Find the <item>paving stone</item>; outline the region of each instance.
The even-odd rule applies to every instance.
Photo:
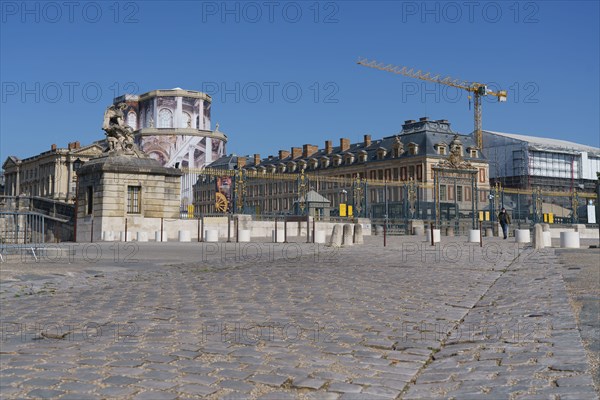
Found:
[[[179,386],[176,390],[187,395],[196,396],[207,396],[217,392],[218,389],[206,385],[196,384],[187,384]]]
[[[226,380],[219,382],[218,385],[221,388],[234,390],[240,392],[250,392],[253,388],[254,386],[247,383],[241,381],[231,380]]]
[[[125,386],[139,382],[139,379],[132,378],[124,376],[111,376],[111,377],[104,379],[102,382],[107,385],[112,385]]]
[[[362,386],[358,385],[338,382],[335,382],[330,384],[327,390],[331,392],[346,393],[360,393],[362,390]]]
[[[302,389],[306,388],[314,390],[318,390],[323,387],[323,385],[327,382],[324,380],[317,379],[311,378],[307,378],[309,379],[303,379],[297,382],[295,380],[292,386],[297,388]]]
[[[266,385],[278,387],[282,386],[287,380],[288,378],[284,376],[278,375],[257,374],[248,379],[249,381],[257,383],[261,383]]]
[[[32,398],[47,399],[56,398],[64,393],[63,391],[50,389],[35,389],[31,391],[30,390],[27,395]]]

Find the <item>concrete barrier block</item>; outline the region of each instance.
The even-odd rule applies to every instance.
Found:
[[[137,232],[136,236],[136,240],[139,242],[148,242],[148,233],[146,232]]]
[[[333,226],[332,233],[328,246],[342,247],[342,226],[338,224],[337,224]]]
[[[529,229],[519,229],[515,230],[515,242],[518,243],[530,243],[531,241],[531,237]]]
[[[563,248],[580,248],[580,233],[578,232],[561,232],[560,235],[560,247]]]
[[[207,242],[218,242],[218,230],[214,229],[207,229],[206,231],[205,229],[205,234],[204,241]]]
[[[326,241],[326,232],[324,231],[315,231],[315,243],[317,243],[324,244]]]
[[[155,231],[155,241],[157,242],[161,242],[161,231]],[[163,231],[162,234],[162,242],[167,242],[168,240],[166,231]]]
[[[178,233],[178,241],[181,242],[190,242],[191,240],[191,235],[189,231],[185,230],[179,230]]]
[[[239,230],[238,233],[238,242],[250,242],[251,237],[250,232],[250,230]]]
[[[285,240],[285,233],[283,229],[279,229],[275,230],[272,230],[272,241],[275,243],[283,243]]]
[[[354,240],[353,238],[354,244],[362,244],[364,243],[362,225],[360,224],[355,224],[354,227]]]
[[[480,243],[480,230],[469,230],[468,241],[470,243]]]

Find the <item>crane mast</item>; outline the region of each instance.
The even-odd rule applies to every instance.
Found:
[[[507,91],[501,90],[496,92],[488,89],[486,85],[481,83],[457,79],[447,76],[443,77],[439,74],[433,75],[429,72],[424,73],[421,69],[416,71],[412,68],[381,63],[375,60],[359,59],[358,64],[363,66],[413,78],[436,83],[461,89],[473,94],[474,104],[474,138],[479,149],[483,149],[482,128],[482,102],[481,98],[484,96],[493,96],[497,97],[499,102],[505,102],[507,98]]]

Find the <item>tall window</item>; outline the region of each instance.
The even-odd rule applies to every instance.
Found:
[[[173,126],[173,117],[172,112],[168,109],[164,108],[159,111],[159,123],[158,127],[161,128],[172,128]]]
[[[127,212],[130,214],[139,214],[141,210],[141,186],[128,186],[127,207]]]
[[[127,125],[133,129],[134,131],[137,130],[137,116],[135,112],[131,111],[130,111],[127,116]]]
[[[440,194],[440,201],[446,201],[447,196],[446,189],[446,185],[441,185],[439,186]]]
[[[93,188],[92,186],[88,186],[87,189],[86,199],[87,203],[87,215],[91,215],[93,212]]]
[[[456,191],[457,189],[456,196],[456,200],[459,201],[463,201],[463,187],[461,186],[457,186]]]
[[[183,112],[182,115],[181,128],[192,128],[192,118],[190,114],[186,112]]]

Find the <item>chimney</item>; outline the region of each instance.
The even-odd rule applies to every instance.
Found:
[[[331,140],[327,140],[326,142],[325,140],[325,153],[327,154],[331,154],[333,151],[332,141]]]
[[[237,168],[240,169],[244,168],[246,165],[246,157],[238,156],[237,159]]]
[[[273,156],[271,155],[269,155],[268,158],[269,161],[273,160]]]
[[[371,135],[366,135],[368,134],[364,135],[364,146],[367,147],[371,145]]]
[[[286,158],[290,155],[290,152],[285,150],[279,150],[279,159],[282,160]]]
[[[303,147],[303,157],[306,158],[310,157],[311,156],[318,151],[318,146],[313,145],[309,144],[304,144]]]
[[[254,157],[254,164],[255,166],[259,165],[261,161],[260,154],[254,154],[253,159]]]
[[[291,149],[292,159],[296,159],[301,157],[302,155],[302,149],[298,147],[292,147]]]
[[[79,149],[80,147],[80,143],[81,142],[78,141],[74,142],[74,147],[75,149]]]
[[[417,122],[414,120],[405,120],[405,124],[411,124]]]
[[[340,151],[344,152],[345,151],[349,150],[350,146],[350,140],[346,138],[340,138]]]
[[[57,149],[57,145],[56,144],[52,144],[51,146],[51,150],[54,151]]]
[[[67,148],[69,151],[73,149],[74,147],[73,148],[74,143],[73,142],[69,142]]]
[[[428,121],[428,117],[422,117],[418,120],[421,122]]]

